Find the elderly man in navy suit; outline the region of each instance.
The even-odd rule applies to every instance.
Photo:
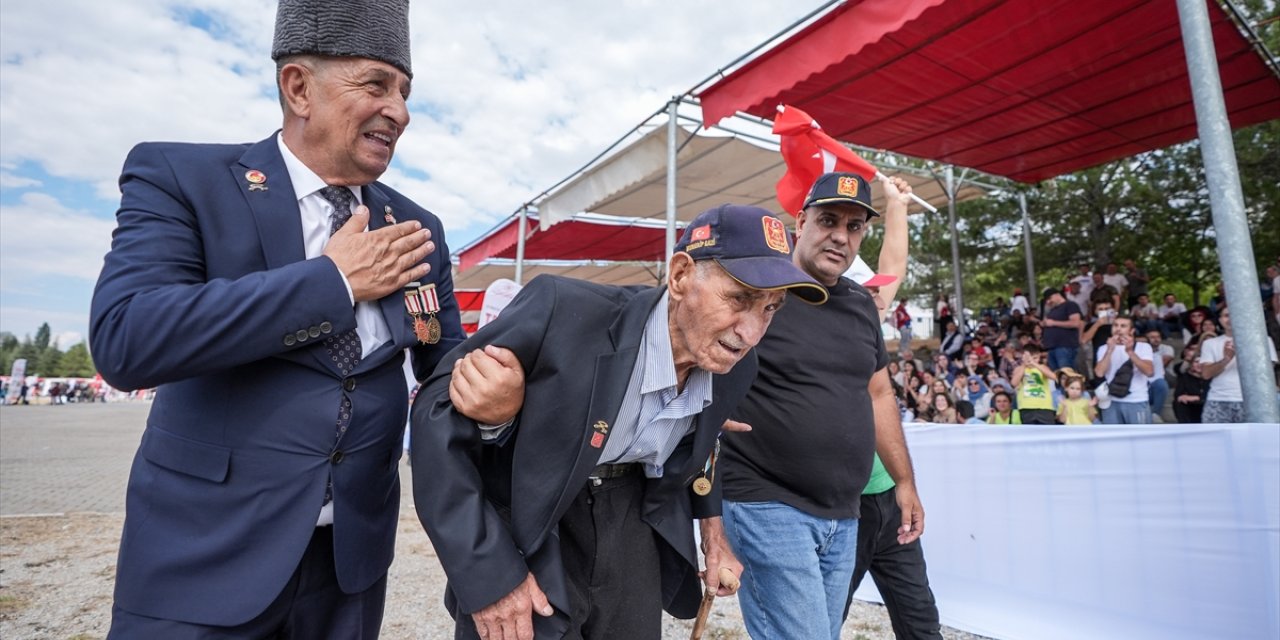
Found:
[[[407,0],[280,0],[273,48],[283,114],[283,130],[258,143],[241,145],[139,144],[124,163],[118,226],[92,301],[91,346],[104,378],[118,389],[159,387],[130,476],[110,638],[372,638],[378,636],[399,508],[398,462],[407,409],[407,387],[402,368],[407,347],[420,380],[464,337],[453,292],[448,255],[439,219],[376,180],[385,171],[409,119],[410,67]]]

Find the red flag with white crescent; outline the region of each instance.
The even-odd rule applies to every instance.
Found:
[[[822,174],[834,171],[856,173],[868,181],[874,180],[877,172],[876,168],[855,154],[847,147],[826,134],[812,117],[798,108],[786,105],[779,107],[779,114],[774,123],[772,132],[781,137],[780,150],[788,169],[776,186],[778,201],[788,213],[797,214],[802,209],[805,198],[814,183]]]

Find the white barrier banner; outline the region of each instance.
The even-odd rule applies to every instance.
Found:
[[[923,542],[930,580],[944,624],[995,638],[1071,639],[1088,638],[1280,638],[1280,425],[1179,425],[1066,427],[933,425],[908,426],[906,432],[927,517]],[[880,601],[869,577],[856,594],[861,599]]]

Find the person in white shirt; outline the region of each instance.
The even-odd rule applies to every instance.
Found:
[[[1125,316],[1118,316],[1112,320],[1112,336],[1097,351],[1094,369],[1094,375],[1104,377],[1109,387],[1110,405],[1102,409],[1102,420],[1104,424],[1149,424],[1151,420],[1148,389],[1151,378],[1155,372],[1151,345],[1135,341],[1132,319]],[[1132,364],[1128,369],[1129,384],[1125,387],[1121,370],[1127,364]]]
[[[1117,293],[1124,297],[1129,284],[1126,276],[1118,272],[1118,266],[1114,263],[1109,263],[1106,268],[1106,272],[1103,276],[1103,281],[1108,285],[1115,289]]]
[[[1184,304],[1178,301],[1176,297],[1173,293],[1166,293],[1164,297],[1164,304],[1158,308],[1158,315],[1161,321],[1164,331],[1165,336],[1177,334],[1181,328],[1181,317],[1187,310]]]
[[[1202,366],[1202,377],[1211,381],[1202,416],[1203,423],[1236,423],[1245,421],[1244,405],[1232,331],[1229,308],[1222,307],[1218,320],[1223,329],[1223,334],[1206,340],[1201,344],[1199,361]],[[1277,362],[1277,352],[1271,340],[1267,338],[1268,353],[1271,363]]]
[[[1030,307],[1029,301],[1020,288],[1014,288],[1013,295],[1011,301],[1011,308],[1010,312],[1014,311],[1018,311],[1025,315]]]

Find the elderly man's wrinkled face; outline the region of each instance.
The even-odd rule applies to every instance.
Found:
[[[328,183],[355,186],[371,183],[384,173],[391,161],[397,141],[410,120],[406,104],[410,89],[410,80],[402,71],[383,62],[360,58],[326,58],[312,69],[309,106],[304,142],[321,166],[312,168]]]
[[[730,276],[726,271],[713,261],[689,262],[671,270],[669,326],[674,356],[678,371],[682,365],[692,365],[715,374],[725,374],[761,340],[774,315],[785,301],[786,291],[764,291],[747,287]]]
[[[796,264],[814,278],[827,286],[834,286],[841,275],[847,271],[856,257],[865,233],[868,213],[866,209],[858,205],[842,203],[812,206],[802,211],[797,219],[795,257]]]

